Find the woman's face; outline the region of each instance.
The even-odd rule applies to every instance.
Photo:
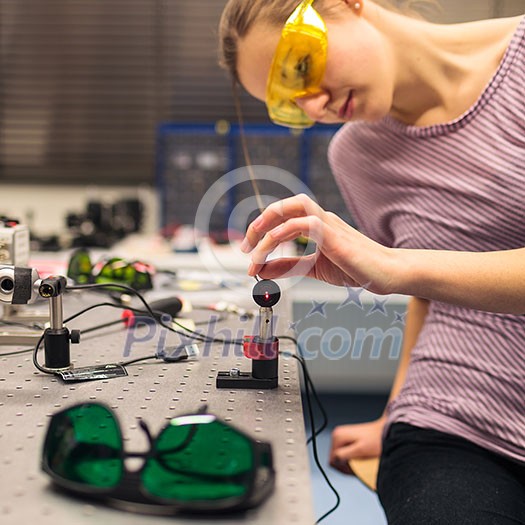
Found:
[[[319,93],[295,101],[311,119],[323,123],[338,123],[354,120],[376,121],[388,114],[392,106],[394,89],[394,71],[392,54],[382,35],[367,20],[364,14],[357,15],[345,4],[344,12],[335,20],[325,19],[328,32],[328,52],[326,68]],[[281,29],[260,23],[254,26],[245,38],[239,41],[238,63],[237,67],[241,83],[250,94],[261,101],[265,101],[267,79],[275,50],[280,38]]]

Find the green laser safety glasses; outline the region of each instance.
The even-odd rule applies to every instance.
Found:
[[[272,461],[272,449],[269,443],[256,441],[243,432],[201,409],[200,413],[175,417],[154,438],[144,422],[138,420],[150,443],[149,452],[124,452],[121,430],[115,414],[106,406],[96,403],[86,403],[73,406],[53,415],[48,428],[42,454],[42,468],[59,487],[75,494],[104,500],[109,503],[132,510],[162,514],[185,512],[206,512],[231,511],[249,508],[261,503],[273,491],[275,476]],[[143,458],[144,462],[137,471],[129,471],[123,462],[128,458]]]
[[[153,268],[149,265],[138,261],[127,261],[118,257],[107,258],[93,265],[89,253],[85,250],[79,249],[72,254],[69,261],[67,274],[76,284],[86,284],[95,283],[99,284],[112,283],[126,284],[137,290],[149,290],[153,288],[152,279]]]

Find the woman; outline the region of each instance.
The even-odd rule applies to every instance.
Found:
[[[349,474],[348,459],[381,455],[377,490],[390,524],[488,524],[525,523],[525,113],[525,18],[517,17],[443,26],[412,18],[368,0],[319,0],[301,3],[279,0],[229,0],[220,23],[222,62],[251,95],[266,102],[271,119],[280,124],[303,128],[312,122],[345,123],[330,145],[329,158],[336,180],[361,231],[357,231],[301,194],[269,206],[249,227],[241,249],[253,255],[249,273],[266,278],[303,274],[337,285],[362,286],[378,294],[399,293],[413,296],[408,308],[403,354],[385,415],[373,423],[336,427],[332,437],[331,464]],[[265,260],[280,243],[296,238],[301,233],[318,242],[318,253],[304,258]]]

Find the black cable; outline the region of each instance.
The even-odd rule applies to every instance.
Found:
[[[33,349],[26,349],[17,353],[33,351],[33,362],[35,367],[40,371],[47,374],[53,375],[57,374],[57,370],[48,369],[39,364],[37,358],[37,354],[41,344],[44,338],[44,334],[43,334]],[[159,354],[153,355],[145,356],[126,361],[121,362],[117,363],[122,366],[127,366],[139,362],[154,359],[158,359],[164,362],[178,362],[178,360],[172,360],[168,361],[164,359]],[[12,352],[13,355],[18,352]],[[180,361],[184,360],[181,357]]]
[[[13,355],[24,352],[33,351],[33,363],[36,368],[40,371],[47,374],[53,375],[58,374],[56,370],[46,368],[39,364],[37,358],[38,351],[42,342],[44,338],[44,333],[38,341],[34,348],[12,353]],[[158,359],[164,362],[178,362],[178,360],[173,360],[167,361],[161,356],[157,354],[153,355],[145,356],[126,361],[121,362],[117,363],[122,366],[127,366],[139,362],[154,359]],[[183,361],[182,357],[180,360]]]
[[[7,357],[19,355],[26,353],[28,353],[34,351],[34,347],[30,347],[32,348],[28,348],[21,350],[10,352],[4,353],[0,353],[0,358],[5,357]]]
[[[64,318],[64,323],[67,323],[88,312],[94,309],[99,307],[106,306],[118,309],[128,309],[133,311],[133,309],[121,304],[115,303],[105,302],[97,303],[89,306],[79,311],[65,319]]]
[[[167,329],[181,336],[190,338],[205,342],[243,345],[243,340],[231,340],[211,338],[197,333],[172,320],[173,323],[187,331],[189,334],[178,331],[171,326],[165,323],[160,316],[163,312],[153,310],[141,294],[129,286],[115,283],[102,283],[100,284],[92,284],[68,286],[67,290],[79,290],[103,288],[119,288],[127,291],[137,296],[142,303],[146,307],[146,311],[127,306],[122,304],[106,302],[102,303],[98,303],[85,308],[65,319],[64,323],[69,322],[95,308],[103,306],[108,306],[114,308],[129,310],[135,313],[147,314],[162,326]],[[44,332],[33,349],[33,363],[36,368],[43,373],[55,375],[56,371],[42,366],[38,361],[38,352],[44,338]],[[145,360],[154,359],[163,359],[159,356],[155,355],[139,358],[121,363],[122,366]],[[92,331],[113,325],[123,321],[119,320],[92,327],[83,332]]]
[[[131,287],[126,285],[113,283],[101,283],[99,284],[92,284],[68,286],[67,290],[81,290],[103,288],[118,288],[124,290],[137,296],[137,297],[145,307],[148,314],[158,322],[162,326],[170,331],[182,336],[197,340],[202,342],[243,345],[243,340],[232,340],[220,339],[204,336],[196,332],[173,320],[171,321],[176,325],[186,331],[185,333],[178,331],[164,321],[156,316],[156,312],[152,309],[142,295]],[[115,307],[146,313],[144,311],[113,303],[97,303],[97,305],[92,305],[71,316],[63,322],[68,322],[82,314],[90,310],[99,306],[108,306]]]
[[[107,306],[119,309],[132,311],[133,313],[147,316],[153,319],[164,327],[177,334],[187,338],[190,333],[191,334],[191,338],[200,340],[202,342],[217,342],[233,344],[242,344],[242,341],[233,340],[233,341],[208,338],[199,334],[184,326],[174,321],[174,323],[188,331],[189,334],[176,330],[166,325],[161,322],[161,316],[167,314],[159,310],[143,310],[125,305],[116,303],[106,303],[98,303],[82,310],[64,320],[64,323],[70,322],[73,319],[95,308],[102,306]],[[82,333],[86,333],[88,331],[93,331],[117,324],[120,322],[124,322],[124,319],[119,320],[100,325],[97,325],[86,330],[82,329]],[[224,317],[219,316],[217,322],[224,320]],[[154,315],[150,315],[152,311]]]
[[[128,365],[147,360],[156,359],[162,359],[157,355],[149,355],[151,356],[147,356],[126,361],[117,363],[122,366],[128,366]]]
[[[5,320],[1,320],[0,325],[27,328],[33,330],[43,330],[44,326],[38,323],[28,324],[21,322]]]
[[[180,362],[188,359],[188,354],[181,355],[176,357],[170,357],[165,354],[161,353],[157,353],[157,354],[133,359],[131,360],[121,362],[117,363],[122,366],[126,366],[132,364],[133,364],[147,360],[156,359],[161,360],[165,363],[171,363]]]
[[[311,437],[312,451],[315,463],[319,471],[336,498],[335,504],[316,521],[316,525],[318,524],[335,511],[340,506],[341,499],[339,494],[333,485],[321,464],[318,453],[317,444],[317,434],[314,432]],[[306,379],[307,375],[309,375],[304,357],[288,352],[282,352],[281,350],[280,354],[294,358],[300,363],[303,374],[305,376],[306,392],[305,398],[306,400],[308,415],[312,428],[314,428],[315,420],[311,402],[310,393],[317,396],[313,383],[311,384]]]
[[[280,336],[277,338],[292,341],[297,349],[300,357],[302,358],[305,365],[303,369],[303,373],[305,381],[305,389],[309,387],[319,410],[321,412],[322,420],[321,424],[316,430],[312,423],[312,435],[306,440],[308,445],[312,440],[314,435],[317,436],[326,429],[328,422],[328,415],[318,395],[307,367],[302,349],[297,340],[290,336]],[[306,394],[309,392],[306,389]]]
[[[326,482],[336,497],[336,501],[332,508],[330,509],[318,519],[316,523],[320,523],[324,519],[335,511],[339,507],[341,499],[339,494],[335,488],[331,483],[326,473],[320,464],[317,448],[317,436],[326,429],[328,422],[328,415],[318,395],[317,391],[309,373],[301,346],[296,339],[290,336],[282,336],[280,339],[290,340],[294,343],[298,351],[299,355],[289,354],[300,363],[305,382],[305,398],[306,398],[312,434],[307,440],[307,445],[311,443],[315,462]],[[316,429],[312,406],[311,405],[310,393],[311,393],[320,411],[323,418],[322,424]]]
[[[126,310],[129,310],[136,314],[144,315],[151,319],[151,316],[147,310],[143,310],[124,305],[120,303],[111,303],[106,302],[102,303],[97,303],[86,308],[76,313],[64,320],[64,324],[95,308],[102,306],[109,306],[115,308]],[[89,333],[101,329],[117,325],[120,323],[124,324],[127,319],[122,318],[106,323],[93,326],[88,328],[82,329],[82,334]],[[163,315],[169,315],[164,312],[159,310],[152,310],[156,316],[155,320],[159,318]],[[225,320],[226,316],[219,315],[216,321],[221,322]],[[200,322],[195,322],[196,326],[207,323],[209,321],[202,321]],[[177,331],[175,333],[185,336],[188,335]]]
[[[90,333],[94,331],[124,323],[125,319],[120,318],[120,319],[109,322],[102,324],[93,326],[89,328],[86,328],[82,329],[82,334]]]
[[[306,365],[300,345],[295,338],[288,336],[280,336],[281,339],[290,340],[296,345],[299,355],[288,352],[279,352],[280,354],[294,358],[300,363],[305,382],[305,395],[309,419],[312,429],[312,434],[307,443],[311,442],[314,461],[325,481],[336,497],[336,502],[333,507],[320,517],[315,523],[318,524],[339,507],[341,500],[339,494],[332,484],[321,464],[318,453],[316,436],[325,429],[328,421],[326,412],[320,400]],[[180,335],[187,336],[164,323],[162,319],[157,317],[142,295],[131,287],[126,285],[110,283],[112,284],[93,284],[69,286],[68,290],[80,290],[102,288],[119,288],[135,294],[146,308],[148,314],[162,326],[171,331]],[[95,308],[103,306],[126,309],[136,312],[144,313],[146,312],[120,304],[106,302],[92,305],[65,319],[64,323],[69,322],[79,316]],[[243,344],[243,341],[218,339],[202,336],[176,322],[171,321],[191,334],[191,338],[206,342],[237,344]],[[56,370],[48,369],[40,365],[37,358],[39,349],[45,336],[44,332],[33,349],[33,364],[40,371],[47,374],[56,375]],[[319,428],[315,429],[315,419],[311,399],[312,395],[323,417],[323,422]],[[163,358],[157,355],[151,355],[126,361],[118,364],[125,366],[142,361]],[[120,320],[93,327],[89,331],[116,324],[122,320]],[[23,350],[15,353],[27,352],[29,350]]]
[[[33,350],[33,363],[36,368],[40,371],[46,374],[54,375],[58,374],[56,370],[52,370],[45,367],[44,367],[38,363],[38,351],[42,342],[43,341],[45,336],[45,332],[44,331],[35,346]]]

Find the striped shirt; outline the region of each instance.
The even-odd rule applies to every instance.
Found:
[[[523,17],[495,74],[475,104],[461,116],[448,123],[424,127],[408,126],[388,117],[376,123],[357,122],[344,125],[330,144],[329,158],[333,173],[355,221],[363,232],[384,245],[398,248],[452,250],[478,252],[514,249],[525,245],[525,23]],[[460,436],[485,448],[520,461],[525,461],[525,316],[489,313],[433,301],[416,345],[413,349],[405,383],[397,398],[389,404],[387,427],[394,422],[403,422]]]

